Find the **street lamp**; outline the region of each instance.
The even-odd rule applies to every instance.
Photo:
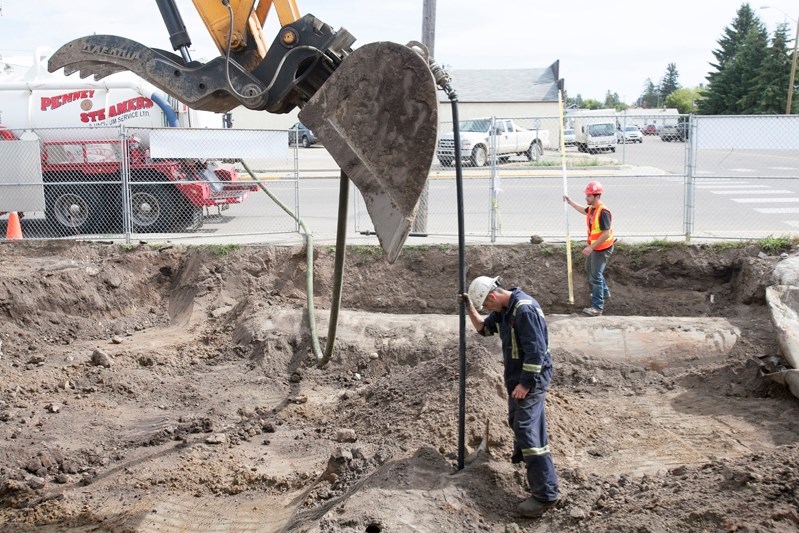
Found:
[[[794,89],[795,76],[797,64],[797,43],[799,40],[799,19],[795,19],[782,10],[778,8],[770,6],[761,6],[761,9],[775,9],[783,13],[787,17],[797,23],[795,33],[792,62],[790,73],[787,99],[786,112],[785,114],[791,114],[792,110],[792,100]]]

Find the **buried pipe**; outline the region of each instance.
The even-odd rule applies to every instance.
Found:
[[[261,190],[266,194],[282,209],[298,223],[304,232],[306,245],[306,285],[307,313],[313,352],[318,362],[323,359],[316,329],[316,322],[314,312],[313,289],[313,237],[303,221],[274,195],[260,182],[252,171],[243,160],[238,160],[250,176],[258,185]]]

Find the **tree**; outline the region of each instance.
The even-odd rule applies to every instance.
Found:
[[[654,84],[650,78],[647,78],[642,95],[639,100],[639,106],[643,108],[655,108],[659,107],[660,100],[659,97],[659,89]]]
[[[761,60],[764,56],[768,38],[766,30],[751,8],[748,3],[744,3],[739,9],[730,27],[725,28],[722,36],[718,41],[720,48],[712,52],[717,62],[710,65],[716,70],[707,75],[708,87],[704,97],[700,103],[699,110],[700,114],[738,114],[742,106],[742,100],[748,88],[746,84],[757,74],[757,65],[749,63],[760,56]],[[760,41],[766,43],[760,54],[753,50],[744,53],[746,45],[757,46]]]
[[[581,94],[577,94],[575,98],[567,97],[565,100],[564,104],[567,108],[573,106],[577,108],[581,108],[583,101]]]
[[[603,109],[603,104],[597,100],[593,99],[586,99],[582,101],[582,107],[580,108],[593,110],[596,109]]]
[[[660,84],[659,89],[661,100],[664,101],[671,93],[680,88],[678,80],[679,76],[675,63],[669,63],[665,74]]]
[[[606,93],[604,102],[603,107],[606,108],[616,108],[622,103],[617,93],[612,93],[609,89]]]
[[[687,114],[694,113],[696,104],[700,99],[702,95],[701,89],[697,88],[692,89],[688,88],[679,88],[667,96],[665,100],[665,107],[677,109],[680,114]]]
[[[753,81],[751,91],[743,98],[743,107],[753,114],[779,114],[784,113],[792,58],[788,43],[788,29],[787,24],[781,24],[777,29],[756,76]]]

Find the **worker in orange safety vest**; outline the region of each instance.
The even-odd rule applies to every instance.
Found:
[[[615,242],[612,226],[612,215],[609,209],[601,202],[602,186],[598,181],[590,181],[584,191],[587,205],[578,204],[565,195],[563,199],[577,211],[586,215],[587,228],[588,232],[587,246],[581,252],[586,258],[586,267],[591,293],[591,307],[583,308],[583,313],[592,316],[600,316],[603,312],[610,293],[604,277],[604,271],[610,256],[613,252],[613,247]]]

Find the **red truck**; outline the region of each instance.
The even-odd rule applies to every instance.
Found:
[[[258,187],[251,182],[241,182],[234,166],[199,158],[151,158],[148,135],[156,128],[188,126],[192,111],[167,97],[138,78],[100,83],[53,76],[44,79],[37,76],[0,82],[0,140],[19,143],[0,147],[0,153],[14,163],[14,169],[0,168],[0,212],[44,213],[50,232],[60,235],[121,233],[128,218],[132,232],[180,232],[201,227],[205,208],[215,207],[220,210],[243,201]],[[125,127],[125,140],[120,139],[120,125]]]

